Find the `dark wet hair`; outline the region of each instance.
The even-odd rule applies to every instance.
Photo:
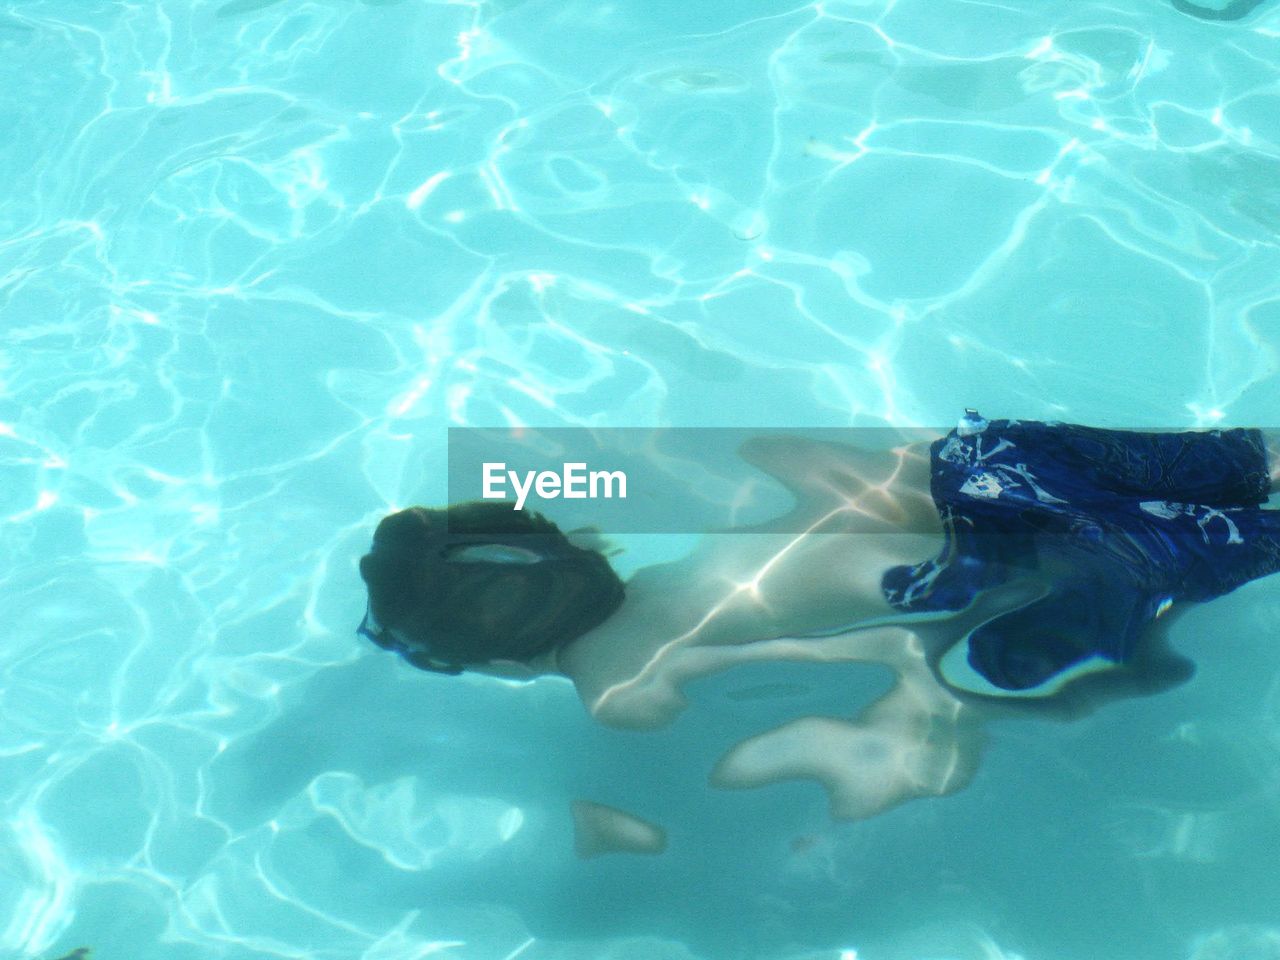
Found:
[[[376,528],[372,550],[360,560],[360,572],[368,588],[369,612],[359,632],[424,669],[457,674],[467,666],[499,659],[522,661],[568,643],[602,623],[616,611],[624,597],[623,583],[602,554],[573,544],[556,526],[537,513],[513,510],[508,503],[469,502],[440,509],[413,507],[385,517]]]

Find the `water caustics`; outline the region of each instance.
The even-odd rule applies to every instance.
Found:
[[[412,504],[445,504],[445,426],[909,426],[947,422],[967,403],[993,416],[1124,426],[1270,425],[1279,406],[1273,330],[1280,319],[1280,136],[1274,108],[1276,5],[1237,2],[997,5],[956,0],[835,0],[707,4],[251,0],[100,4],[0,3],[0,470],[0,593],[7,633],[0,650],[0,954],[45,960],[90,947],[97,960],[504,958],[842,957],[1211,958],[1274,947],[1276,762],[1275,605],[1265,579],[1197,609],[1170,609],[1125,668],[1083,675],[1049,697],[998,697],[945,658],[958,633],[1038,600],[1049,587],[1033,575],[990,589],[967,611],[904,614],[885,600],[878,574],[929,559],[943,530],[929,499],[862,498],[872,515],[917,511],[929,534],[768,532],[707,541],[687,564],[681,547],[630,536],[615,559],[637,604],[558,665],[573,680],[429,675],[351,634],[366,600],[357,565],[380,518]],[[813,486],[813,470],[884,484],[889,475],[814,446],[762,444],[746,455],[792,488],[809,524],[835,523],[847,497]],[[492,551],[458,559],[519,564]]]

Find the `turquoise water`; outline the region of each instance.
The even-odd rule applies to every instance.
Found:
[[[1206,21],[1160,1],[1008,3],[939,0],[476,2],[10,0],[0,5],[0,603],[0,957],[53,959],[85,945],[96,959],[534,960],[1272,960],[1280,956],[1280,586],[1265,579],[1185,615],[1172,639],[1200,667],[1195,680],[1159,697],[1116,702],[1072,723],[1020,718],[991,724],[983,764],[968,789],[857,821],[833,820],[821,786],[802,779],[752,790],[710,790],[706,774],[732,743],[801,715],[848,716],[886,688],[890,674],[869,664],[751,663],[688,684],[689,709],[665,729],[640,733],[595,724],[564,680],[517,684],[424,675],[353,635],[366,601],[356,565],[380,516],[406,504],[443,502],[448,425],[800,427],[951,424],[961,409],[1114,426],[1275,425],[1280,394],[1280,6],[1265,2],[1240,20]],[[611,804],[666,828],[665,853],[575,858],[569,800]],[[625,574],[689,544],[634,536],[617,562]]]

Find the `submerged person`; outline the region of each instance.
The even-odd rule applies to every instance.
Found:
[[[1099,697],[1161,689],[1189,677],[1190,665],[1165,650],[1150,626],[1182,603],[1212,599],[1280,568],[1280,512],[1262,510],[1273,478],[1265,438],[1257,429],[1152,434],[1017,420],[987,421],[969,410],[954,431],[933,441],[877,452],[795,439],[752,442],[742,457],[783,482],[797,498],[792,516],[745,533],[708,537],[684,560],[641,570],[624,586],[600,551],[567,537],[548,521],[493,502],[401,511],[383,520],[360,570],[370,592],[364,634],[424,670],[510,674],[564,673],[594,716],[615,726],[652,727],[668,722],[685,704],[680,687],[693,678],[757,660],[869,661],[888,665],[898,677],[893,688],[851,721],[804,717],[731,750],[712,775],[713,784],[744,787],[800,775],[826,783],[838,816],[863,817],[913,796],[949,793],[965,783],[977,763],[979,719],[1011,708],[1079,712]],[[947,672],[948,651],[962,649],[983,690]],[[995,697],[993,693],[1047,690],[1040,704]],[[1085,674],[1100,663],[1116,670]]]

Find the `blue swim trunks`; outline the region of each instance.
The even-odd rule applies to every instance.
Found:
[[[969,605],[980,591],[1031,573],[1049,583],[1048,593],[1029,605],[986,622],[969,636],[969,664],[992,684],[1008,690],[1027,690],[1093,655],[1121,664],[1130,658],[1141,629],[1176,602],[1209,600],[1280,569],[1280,512],[1261,509],[1270,492],[1266,445],[1260,430],[1238,429],[1177,433],[1114,431],[1053,422],[986,420],[970,409],[955,430],[931,445],[931,492],[944,526],[945,547],[936,559],[888,570],[881,583],[889,603],[903,611],[957,611]]]

